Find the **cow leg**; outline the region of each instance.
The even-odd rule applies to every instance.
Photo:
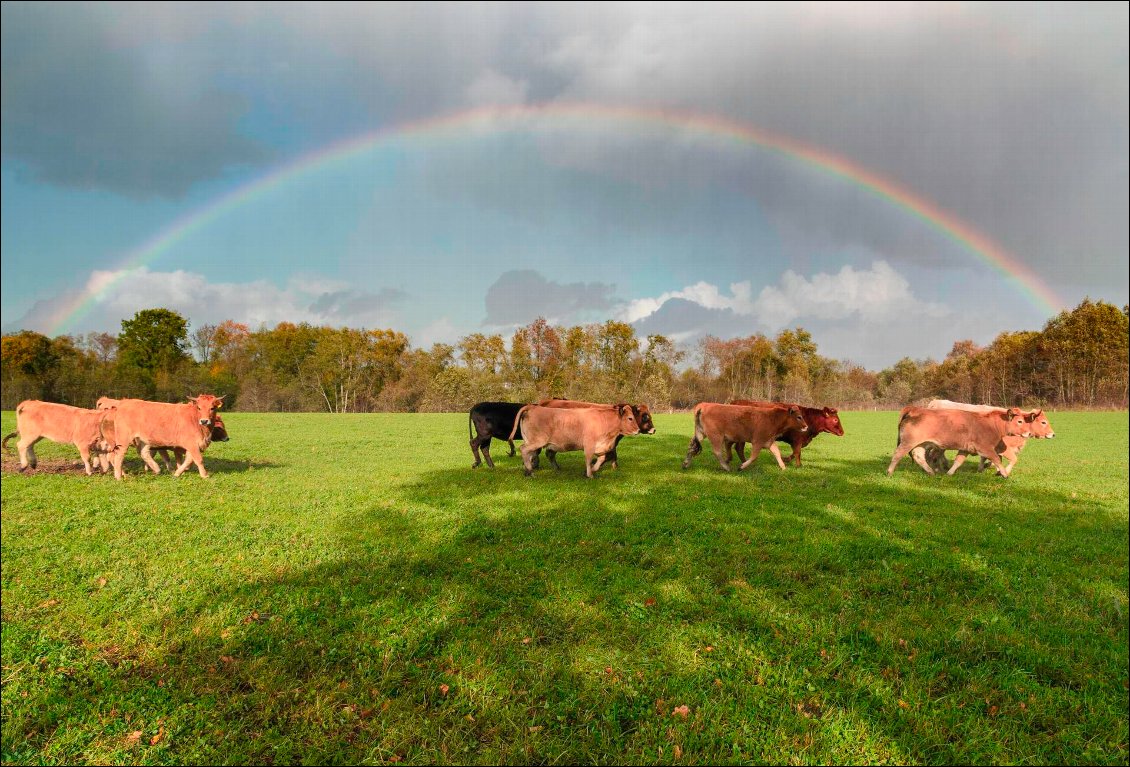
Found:
[[[725,453],[726,459],[726,463],[730,464],[732,461],[733,452],[732,450],[734,443],[724,439],[723,444],[723,449]]]
[[[561,469],[556,460],[556,456],[558,451],[552,450],[547,448],[545,452],[547,457],[554,469],[560,471]]]
[[[174,465],[170,457],[169,450],[165,448],[159,448],[157,451],[160,457],[163,466],[166,471],[171,471]],[[180,460],[176,462],[179,464]]]
[[[200,450],[196,446],[187,447],[185,460],[173,474],[178,477],[189,467],[190,463],[195,463],[202,478],[208,478],[208,474],[205,470]]]
[[[733,443],[740,462],[744,463],[746,459],[745,452],[745,442],[738,441]]]
[[[921,446],[917,446],[910,451],[912,458],[928,475],[935,475],[935,470],[928,459],[927,449]]]
[[[701,451],[701,442],[697,437],[693,437],[688,447],[684,462],[683,462],[682,467],[685,471],[689,467],[694,456],[698,455]]]
[[[139,449],[139,453],[142,459],[148,467],[152,470],[154,474],[160,474],[160,468],[157,463],[153,460],[151,452],[151,446],[147,444],[143,444]]]
[[[80,455],[80,457],[83,463],[86,475],[91,476],[93,474],[90,461],[90,448],[81,444],[78,448]]]
[[[724,449],[724,443],[720,443],[716,445],[712,442],[712,449],[719,463],[723,470],[727,471],[731,471],[730,457],[726,453]]]
[[[1001,464],[1000,456],[995,453],[989,454],[980,454],[985,458],[992,463],[997,470],[1000,476],[1007,478],[1011,471],[1011,467],[1006,468]]]
[[[528,441],[520,448],[526,477],[532,477],[534,466],[534,458],[541,448],[532,446]]]
[[[20,472],[24,471],[29,467],[35,469],[37,465],[37,458],[34,450],[34,446],[42,437],[31,439],[26,439],[21,435],[20,439],[17,444],[20,461]]]
[[[959,450],[949,470],[946,472],[948,476],[953,476],[966,459],[968,455],[968,453]]]
[[[508,457],[514,457],[516,452],[515,448],[514,441],[508,438],[509,452]]]
[[[602,454],[595,457],[595,464],[592,460],[591,454],[586,453],[586,474],[589,479],[593,478],[595,474],[605,462],[607,458],[607,454]]]
[[[754,443],[750,443],[750,454],[748,459],[740,464],[738,470],[741,471],[747,468],[754,463],[760,454],[761,449],[754,447]],[[779,453],[779,449],[777,453],[778,460],[780,460]]]
[[[889,466],[887,472],[889,476],[893,475],[894,470],[900,461],[910,452],[912,448],[900,443],[897,447]],[[933,474],[933,471],[928,466],[924,466],[929,474]]]
[[[115,479],[120,481],[123,477],[123,467],[124,459],[127,448],[125,445],[119,445],[114,452],[112,460],[114,468],[114,473]]]
[[[786,470],[786,465],[783,459],[779,448],[776,442],[772,442],[769,447],[769,450],[776,460],[781,470]]]
[[[794,443],[792,446],[792,453],[789,458],[797,468],[801,468],[801,449],[799,445]]]

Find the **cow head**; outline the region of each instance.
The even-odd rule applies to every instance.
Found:
[[[838,409],[830,407],[825,407],[822,411],[822,419],[821,429],[836,436],[844,436],[844,431],[841,422],[838,416]]]
[[[1037,410],[1029,413],[1025,418],[1029,425],[1031,438],[1054,438],[1055,434],[1046,416],[1042,410]]]
[[[645,434],[654,434],[656,430],[648,406],[644,404],[640,404],[637,406],[632,406],[633,413],[636,419],[639,428],[639,432]]]
[[[799,406],[795,404],[788,405],[788,415],[791,422],[789,428],[794,428],[802,432],[807,432],[809,429],[808,425]]]
[[[200,426],[212,427],[217,416],[216,412],[222,405],[223,396],[218,397],[208,394],[202,394],[195,397],[188,397],[189,402],[194,405],[197,411],[197,420]]]
[[[96,401],[96,410],[107,410],[116,407],[118,400],[109,397],[103,396]]]
[[[1031,433],[1031,427],[1024,412],[1015,408],[1010,408],[1000,415],[1006,422],[1006,434],[1010,436],[1016,436],[1029,437]]]
[[[620,404],[616,406],[620,420],[620,433],[626,435],[634,435],[640,433],[639,425],[635,417],[632,406],[627,404]]]
[[[229,437],[222,419],[218,413],[216,413],[211,426],[211,433],[210,440],[214,442],[224,442],[229,441]]]

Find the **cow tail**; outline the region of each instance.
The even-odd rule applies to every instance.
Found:
[[[474,440],[476,436],[473,423],[473,408],[472,411],[469,411],[468,421],[469,429],[469,439]]]
[[[533,405],[524,405],[518,412],[515,417],[514,425],[509,436],[509,440],[514,440],[522,420],[528,409]]]
[[[8,452],[12,452],[12,449],[8,445],[9,440],[13,437],[18,436],[18,431],[9,434],[3,438],[2,445],[3,449]]]
[[[704,435],[701,423],[701,404],[694,409],[694,432],[688,450],[688,455],[697,455],[701,450],[701,440]]]

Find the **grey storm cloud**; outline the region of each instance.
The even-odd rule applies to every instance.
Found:
[[[486,293],[485,300],[487,315],[482,324],[490,326],[502,326],[530,322],[539,316],[560,321],[565,319],[583,317],[586,312],[606,312],[613,307],[615,286],[597,282],[564,284],[548,280],[534,270],[514,270],[502,274]]]
[[[263,162],[263,151],[235,130],[249,94],[269,88],[272,109],[291,115],[305,114],[310,88],[345,93],[369,121],[367,128],[490,104],[573,102],[665,108],[728,118],[837,155],[906,189],[997,242],[1050,284],[1102,290],[1128,283],[1129,228],[1127,31],[1130,18],[1127,4],[555,4],[317,4],[191,5],[55,6],[5,3],[3,14],[3,141],[5,157],[20,159],[38,177],[53,183],[114,189],[125,193],[174,195],[235,165]],[[777,229],[786,252],[853,248],[900,261],[936,267],[969,254],[897,204],[855,183],[772,156],[741,159],[663,134],[583,142],[569,135],[543,137],[547,159],[650,189],[697,183],[749,196]],[[200,81],[179,89],[149,75],[151,52],[174,40],[169,52],[211,62]],[[530,185],[516,178],[512,203],[528,210]],[[318,79],[279,78],[276,63]],[[201,40],[218,35],[228,44],[200,51]]]
[[[345,290],[329,291],[322,294],[310,305],[309,310],[328,319],[378,317],[386,315],[390,309],[403,303],[409,297],[406,292],[392,288],[383,288],[376,293],[356,290]]]
[[[94,7],[80,4],[3,4],[2,59],[2,141],[4,158],[19,161],[35,178],[48,183],[72,187],[106,189],[133,197],[180,197],[196,182],[216,177],[232,166],[261,164],[270,158],[267,150],[238,133],[237,122],[248,106],[242,97],[204,82],[190,82],[177,68],[148,63],[136,47],[115,44],[112,18]]]

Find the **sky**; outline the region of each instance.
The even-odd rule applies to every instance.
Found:
[[[506,334],[541,315],[560,325],[620,319],[690,347],[706,334],[730,338],[803,326],[827,356],[881,369],[904,357],[941,359],[960,338],[986,345],[1002,331],[1039,330],[1050,317],[1088,297],[1121,305],[1128,301],[1128,4],[579,3],[53,4],[6,2],[2,6],[2,163],[0,169],[0,328],[54,334],[119,331],[121,320],[152,306],[175,309],[197,326],[232,319],[257,329],[283,321],[402,330],[418,348],[476,332]]]

